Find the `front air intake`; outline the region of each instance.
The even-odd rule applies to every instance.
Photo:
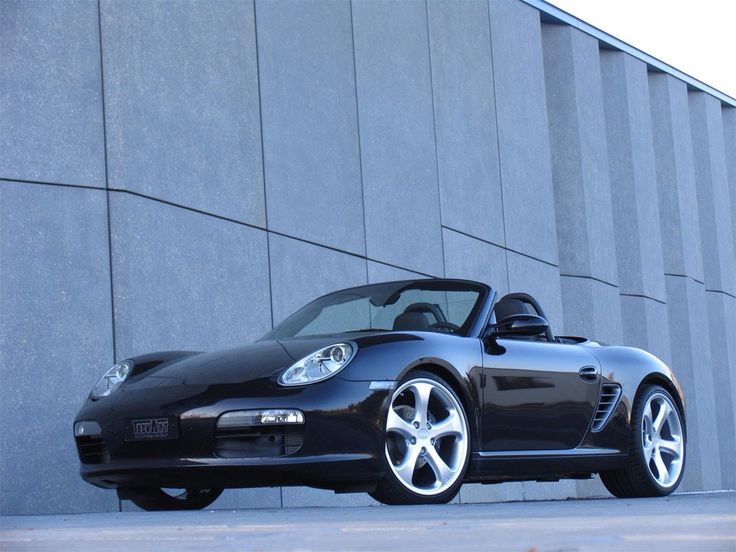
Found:
[[[603,384],[599,401],[593,420],[591,431],[597,432],[603,429],[615,408],[621,395],[621,387],[617,384]]]
[[[215,452],[218,457],[225,458],[243,458],[276,457],[292,454],[302,448],[304,429],[303,425],[295,426],[286,425],[264,426],[259,426],[225,429],[217,429],[215,435]]]
[[[101,436],[77,436],[76,440],[79,456],[82,463],[87,464],[102,464],[110,461],[110,456],[104,441]]]

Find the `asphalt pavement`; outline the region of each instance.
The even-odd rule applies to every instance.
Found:
[[[631,500],[607,499],[396,507],[295,508],[221,511],[134,513],[0,517],[0,548],[1,552],[22,551],[101,551],[111,552],[180,551],[415,551],[506,550],[523,552],[628,550],[736,551],[736,492],[676,495],[668,498]]]

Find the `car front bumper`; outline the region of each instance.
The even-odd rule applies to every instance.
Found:
[[[245,389],[178,385],[123,389],[104,399],[86,402],[74,421],[95,421],[100,427],[100,436],[76,436],[81,461],[80,475],[90,483],[103,488],[162,487],[232,488],[283,485],[307,485],[316,487],[351,490],[383,477],[383,435],[390,390],[385,388],[371,389],[370,381],[348,381],[335,377],[323,382],[296,388],[285,388],[261,381]],[[304,423],[298,427],[300,443],[298,449],[287,453],[276,445],[264,448],[263,442],[278,437],[278,433],[257,435],[259,445],[250,449],[254,433],[247,428],[227,435],[228,447],[223,448],[222,433],[217,427],[217,420],[225,412],[269,408],[299,409],[304,415]],[[165,416],[177,423],[176,439],[137,441],[130,439],[129,425],[133,419]],[[284,426],[284,433],[296,426]]]
[[[340,490],[365,487],[382,477],[382,471],[375,455],[363,454],[334,454],[330,455],[240,459],[208,458],[160,458],[115,460],[104,464],[82,464],[80,474],[85,481],[102,488],[151,487],[176,488],[222,488],[263,487],[279,485],[303,485]]]

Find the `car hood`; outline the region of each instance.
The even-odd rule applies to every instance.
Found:
[[[146,370],[142,374],[134,370],[134,375],[126,384],[127,390],[132,391],[136,389],[172,385],[227,385],[240,384],[256,380],[273,379],[282,371],[298,360],[319,349],[341,341],[356,341],[365,336],[374,334],[357,334],[348,334],[262,341],[230,349],[207,353],[191,353],[174,360],[168,359],[157,366]],[[145,359],[150,362],[150,354]],[[139,362],[135,357],[133,362]]]

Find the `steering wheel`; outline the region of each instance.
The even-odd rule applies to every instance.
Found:
[[[450,322],[446,321],[438,322],[429,325],[430,328],[435,328],[441,330],[446,330],[450,333],[458,333],[460,330],[460,326]]]
[[[405,308],[404,313],[414,312],[427,313],[431,313],[437,322],[435,324],[443,323],[447,323],[446,317],[438,306],[427,302],[419,302],[411,304]],[[433,324],[429,326],[435,325]]]

